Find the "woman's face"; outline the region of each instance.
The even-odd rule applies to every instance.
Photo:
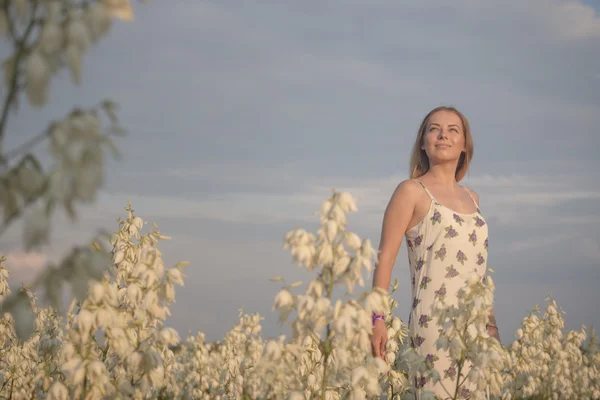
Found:
[[[427,123],[426,129],[424,133],[422,149],[426,151],[426,153],[430,160],[447,161],[458,159],[465,148],[465,136],[461,118],[453,112],[442,110],[431,115]]]

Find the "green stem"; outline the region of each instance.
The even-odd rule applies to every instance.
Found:
[[[31,19],[22,37],[16,43],[17,48],[14,63],[14,72],[9,85],[9,89],[4,104],[1,117],[0,118],[0,165],[5,163],[2,153],[2,145],[1,145],[4,135],[9,111],[18,91],[19,66],[25,54],[27,42],[36,22],[35,15],[38,3],[37,0],[34,4],[31,14]],[[7,13],[8,20],[10,20],[10,18]]]
[[[330,336],[331,334],[331,328],[328,322],[326,329],[326,342],[327,346],[325,349],[323,368],[322,385],[321,400],[325,400],[326,396],[327,386],[328,369],[329,363],[329,356],[332,350],[332,344]],[[326,284],[326,288],[327,298],[331,300],[334,284],[335,284],[333,276],[330,272],[326,277],[323,269],[321,273],[321,278],[325,281],[327,280]],[[334,251],[334,243],[330,243]]]
[[[327,383],[328,367],[328,363],[330,351],[328,348],[325,353],[323,365],[322,387],[321,400],[326,400]],[[330,329],[329,323],[327,326],[327,341],[329,341]]]
[[[465,381],[466,380],[466,376],[461,383],[460,380],[462,369],[466,360],[465,358],[466,356],[466,352],[462,354],[460,359],[457,363],[458,368],[456,381],[457,383],[454,394],[453,399],[457,399],[458,393],[461,386]],[[465,344],[466,340],[467,329],[469,325],[469,320],[465,325],[465,329],[464,329],[462,337],[463,342]]]
[[[11,377],[11,385],[10,387],[9,398],[7,399],[11,400],[13,396],[14,382],[14,377]]]

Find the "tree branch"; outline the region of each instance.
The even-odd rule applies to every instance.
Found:
[[[19,64],[20,64],[25,53],[27,41],[36,23],[35,14],[38,3],[36,2],[33,7],[31,19],[22,37],[16,44],[17,50],[14,62],[14,69],[9,88],[4,104],[1,117],[0,118],[0,164],[7,164],[2,154],[2,143],[4,136],[9,111],[18,91]],[[5,5],[9,22],[9,26],[11,30],[11,33],[14,37],[14,28],[12,25],[8,16],[8,1]]]

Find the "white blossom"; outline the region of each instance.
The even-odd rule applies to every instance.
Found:
[[[46,103],[51,71],[48,62],[38,49],[29,55],[26,66],[26,74],[27,84],[26,89],[27,97],[30,103],[35,106],[40,106]]]

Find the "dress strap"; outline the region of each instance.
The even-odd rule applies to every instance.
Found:
[[[435,198],[434,197],[431,193],[421,181],[422,180],[416,179],[417,181],[422,187],[426,192],[432,201],[432,202],[436,202]]]
[[[479,207],[477,203],[471,194],[471,193],[466,187],[462,186],[468,194],[469,196],[472,200],[474,204],[475,205],[478,212],[480,211]]]

